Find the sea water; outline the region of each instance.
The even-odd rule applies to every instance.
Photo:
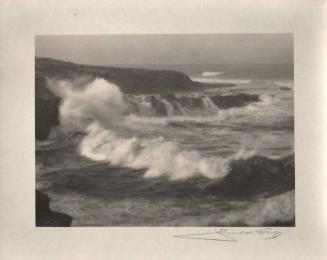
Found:
[[[52,209],[64,212],[72,216],[74,226],[230,226],[241,225],[260,226],[272,222],[286,222],[294,219],[294,191],[290,190],[280,194],[239,198],[225,198],[203,192],[212,181],[223,181],[230,172],[230,166],[233,161],[244,160],[256,155],[277,160],[294,153],[293,79],[291,74],[284,71],[275,74],[268,69],[250,68],[239,65],[220,67],[200,68],[183,71],[188,73],[193,81],[209,83],[201,89],[165,94],[151,94],[127,95],[122,93],[117,85],[100,78],[88,83],[81,89],[76,89],[73,81],[51,81],[48,86],[63,99],[60,108],[60,125],[53,129],[48,140],[36,142],[36,187],[50,195]],[[240,105],[221,107],[213,102],[215,96],[237,96],[241,94],[257,96],[259,100],[249,101]],[[214,83],[229,83],[222,86]]]

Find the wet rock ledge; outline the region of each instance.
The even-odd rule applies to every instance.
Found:
[[[67,227],[71,226],[71,225],[73,218],[70,216],[66,214],[57,212],[50,210],[50,198],[45,194],[37,190],[36,191],[36,199],[35,203],[36,209],[36,226],[39,227]]]

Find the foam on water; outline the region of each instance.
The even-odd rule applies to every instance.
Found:
[[[248,84],[252,82],[252,80],[248,79],[237,79],[221,78],[197,77],[191,77],[192,80],[197,82],[213,84],[221,83],[232,84]]]
[[[225,72],[218,72],[204,71],[202,74],[203,77],[211,77],[223,74]]]
[[[215,89],[214,92],[178,93],[167,95],[129,95],[121,93],[119,87],[103,79],[82,78],[73,80],[49,80],[50,88],[61,98],[60,115],[60,126],[53,129],[49,140],[37,143],[37,187],[43,190],[54,198],[51,206],[58,211],[66,212],[74,217],[73,225],[88,226],[92,225],[121,226],[133,225],[178,226],[259,226],[282,223],[294,223],[294,192],[283,178],[277,178],[276,184],[266,180],[267,185],[278,188],[278,183],[286,182],[285,188],[276,193],[274,189],[257,192],[253,188],[253,197],[242,196],[241,200],[232,200],[234,193],[242,189],[254,178],[261,183],[267,174],[274,174],[281,167],[287,173],[292,171],[292,161],[278,160],[282,154],[293,153],[292,141],[293,135],[292,121],[293,117],[292,92],[281,89],[270,81]],[[225,108],[219,106],[220,99],[229,100],[232,95],[232,99],[240,94],[257,95],[259,100]],[[216,183],[226,184],[232,175],[235,178],[231,184],[239,184],[238,189],[227,188],[226,197],[220,197],[219,192],[215,190],[209,194],[205,192],[208,184]],[[235,165],[248,157],[239,169],[235,170]],[[263,157],[252,163],[255,152]],[[245,172],[249,173],[248,177],[238,178]],[[271,162],[268,158],[276,158],[277,162]],[[222,189],[221,186],[213,186],[214,189]],[[213,102],[218,94],[218,102]]]
[[[277,81],[274,81],[275,84],[281,87],[286,87],[293,88],[294,84],[293,80],[281,80]]]
[[[128,120],[131,118],[126,113],[128,105],[125,100],[122,94],[117,86],[102,79],[96,79],[88,84],[83,88],[75,89],[74,82],[64,81],[60,81],[56,83],[63,101],[60,108],[60,121],[63,126],[70,130],[84,131],[86,135],[82,140],[79,147],[81,155],[85,156],[93,160],[102,161],[106,161],[112,164],[137,169],[147,169],[145,176],[150,177],[166,176],[170,179],[184,179],[200,175],[210,178],[223,178],[228,172],[229,168],[229,164],[232,160],[249,157],[254,154],[240,151],[233,155],[225,158],[213,157],[203,157],[199,152],[194,150],[188,151],[183,150],[177,142],[167,141],[161,136],[154,138],[140,138],[126,133],[131,132],[124,130],[133,129],[133,125]],[[213,104],[206,102],[207,107],[213,110]],[[166,103],[169,108],[168,113],[172,114],[172,107]]]
[[[184,179],[200,175],[210,178],[222,178],[229,172],[229,163],[233,160],[253,155],[242,151],[230,157],[225,158],[211,157],[203,157],[196,151],[186,151],[182,150],[178,143],[170,141],[166,141],[161,137],[150,139],[141,139],[134,136],[129,138],[119,137],[109,130],[104,129],[95,123],[86,128],[88,135],[83,139],[80,145],[80,150],[81,154],[94,160],[103,161],[107,161],[112,164],[137,169],[147,169],[144,177],[153,177],[166,176],[170,179],[174,180],[179,179]]]

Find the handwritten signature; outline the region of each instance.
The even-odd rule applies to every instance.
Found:
[[[192,234],[176,235],[173,237],[178,238],[191,239],[204,240],[222,241],[229,242],[236,242],[238,241],[235,237],[243,236],[248,235],[255,235],[264,240],[275,239],[281,236],[282,232],[271,229],[273,228],[267,227],[269,228],[265,228],[253,230],[231,230],[226,228],[222,228],[216,229],[213,232],[203,233]]]

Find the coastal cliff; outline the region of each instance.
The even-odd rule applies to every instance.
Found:
[[[128,68],[108,67],[100,66],[82,65],[46,58],[35,58],[35,66],[36,78],[41,78],[45,77],[52,78],[62,78],[71,79],[79,76],[100,77],[120,86],[122,92],[134,94],[159,93],[181,90],[188,90],[192,87],[199,86],[199,83],[193,82],[186,74],[177,71],[161,70],[156,70]],[[40,90],[41,92],[44,85],[36,86],[37,95]],[[40,81],[36,81],[36,84],[41,83]]]
[[[175,71],[153,70],[122,68],[98,66],[82,65],[46,58],[35,58],[35,106],[36,128],[36,138],[41,140],[46,139],[50,131],[51,127],[58,124],[58,106],[61,99],[48,89],[47,84],[47,79],[72,79],[83,76],[87,77],[91,80],[96,77],[100,77],[118,85],[123,93],[134,94],[148,94],[169,93],[175,91],[184,91],[198,88],[201,84],[193,81],[184,73]]]

